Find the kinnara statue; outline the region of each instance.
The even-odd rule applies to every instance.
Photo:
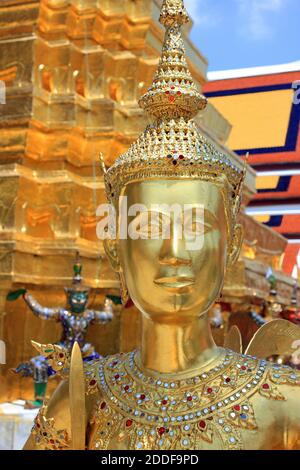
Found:
[[[212,337],[207,313],[220,295],[226,270],[238,257],[242,239],[242,231],[237,219],[240,208],[245,169],[233,164],[201,135],[193,119],[206,104],[205,98],[198,92],[188,69],[180,27],[190,20],[182,0],[164,0],[159,21],[167,28],[160,63],[151,88],[140,100],[141,107],[152,116],[153,122],[130,148],[104,175],[108,199],[118,212],[116,240],[113,236],[105,240],[106,251],[113,267],[119,275],[124,303],[129,295],[142,315],[142,335],[139,349],[128,354],[119,354],[83,366],[79,350],[75,345],[71,359],[67,358],[63,371],[66,379],[38,415],[25,449],[60,449],[129,450],[276,449],[300,449],[300,373],[289,368],[271,364],[265,360],[216,346]],[[120,236],[123,215],[118,201],[125,196],[129,207],[139,203],[154,215],[151,220],[142,213],[128,216],[127,225],[138,227],[143,236],[136,239]],[[204,218],[197,218],[198,211],[190,211],[192,232],[181,235],[180,224],[175,215],[163,212],[161,203],[171,206],[177,204],[204,208]],[[278,338],[286,337],[284,320],[260,334],[262,349],[268,344],[271,349],[277,347]],[[203,233],[203,245],[197,249],[188,244],[196,233]],[[161,237],[161,220],[168,218],[170,225],[170,237]]]

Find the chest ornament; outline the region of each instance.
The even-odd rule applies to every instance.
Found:
[[[290,368],[273,366],[265,361],[259,361],[252,357],[238,355],[229,351],[224,351],[224,356],[217,366],[195,377],[179,380],[164,380],[160,377],[146,376],[137,366],[134,353],[110,358],[101,362],[98,368],[98,383],[102,398],[98,403],[91,422],[97,429],[91,446],[96,449],[107,449],[112,440],[122,443],[129,449],[196,450],[202,448],[204,442],[214,445],[216,438],[223,448],[230,450],[243,450],[242,430],[254,431],[258,428],[250,398],[257,393],[267,399],[280,400],[285,399],[276,386],[282,384],[300,385],[300,374],[292,372]]]

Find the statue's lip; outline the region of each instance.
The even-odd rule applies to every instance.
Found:
[[[187,287],[191,286],[195,284],[195,279],[190,277],[182,276],[178,277],[164,277],[155,279],[154,282],[155,284],[163,287],[176,288],[180,288]]]

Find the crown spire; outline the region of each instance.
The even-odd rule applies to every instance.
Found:
[[[189,69],[185,55],[185,48],[181,30],[182,25],[189,22],[189,17],[184,5],[183,0],[163,0],[160,17],[160,22],[165,26],[166,30],[160,62],[152,84],[148,91],[140,100],[140,106],[151,115],[158,119],[174,119],[182,117],[188,120],[194,117],[200,110],[205,108],[207,103],[206,98],[200,94],[195,84]]]
[[[183,0],[163,0],[161,10],[160,21],[166,28],[165,37],[161,57],[153,83],[147,93],[141,97],[139,104],[146,111],[155,118],[154,122],[148,125],[146,129],[130,147],[127,152],[120,156],[108,170],[104,169],[104,175],[106,191],[109,200],[117,209],[119,205],[119,199],[126,185],[134,181],[142,181],[156,178],[167,179],[177,178],[188,179],[198,178],[221,186],[224,190],[226,209],[229,219],[230,228],[235,225],[241,202],[243,184],[245,176],[245,170],[234,164],[201,134],[193,118],[199,110],[204,109],[207,103],[206,98],[200,94],[190,73],[185,55],[184,42],[181,33],[182,26],[189,21],[188,14],[184,6]]]
[[[166,26],[172,26],[176,22],[181,25],[190,21],[188,13],[184,5],[183,0],[163,0],[161,9],[160,18],[160,23]]]
[[[82,282],[82,265],[80,259],[79,253],[77,251],[76,256],[76,260],[74,265],[73,266],[73,272],[74,274],[72,284],[75,285],[80,285]]]
[[[73,276],[72,283],[70,287],[65,287],[65,290],[68,294],[76,292],[84,292],[89,293],[90,290],[91,289],[83,285],[82,272],[82,265],[79,252],[76,253],[76,258],[75,262],[73,266]]]

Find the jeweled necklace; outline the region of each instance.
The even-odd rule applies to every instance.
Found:
[[[212,363],[212,368],[193,377],[179,380],[167,380],[166,376],[156,377],[146,375],[137,364],[137,352],[118,356],[102,362],[99,369],[100,386],[102,390],[102,399],[98,406],[97,417],[103,423],[100,427],[103,433],[104,420],[109,416],[115,421],[121,435],[125,434],[130,436],[133,448],[141,448],[142,442],[140,436],[144,436],[143,448],[197,448],[200,439],[211,443],[216,432],[222,439],[226,448],[243,448],[239,429],[256,429],[254,412],[248,399],[259,389],[270,390],[270,385],[265,382],[267,361],[258,361],[252,357],[237,354],[224,350],[223,358],[216,365]]]
[[[164,389],[181,389],[186,386],[197,385],[210,381],[214,375],[219,374],[232,364],[234,355],[231,351],[223,349],[221,355],[222,359],[218,362],[216,366],[207,370],[207,364],[205,367],[201,367],[202,372],[194,376],[178,380],[170,380],[169,375],[159,374],[159,378],[152,375],[148,375],[145,371],[143,371],[138,363],[138,351],[133,351],[129,356],[128,367],[126,364],[125,366],[137,381],[141,381],[145,384],[154,385]],[[215,359],[212,363],[216,363]]]

